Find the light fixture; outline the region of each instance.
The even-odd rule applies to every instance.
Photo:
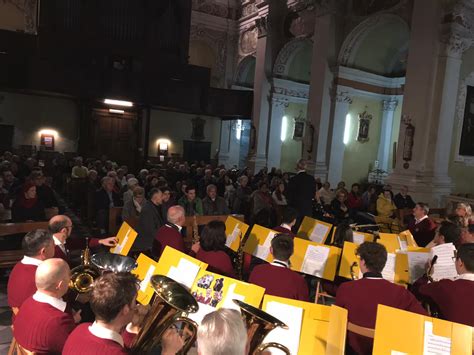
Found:
[[[238,119],[240,120],[237,120],[236,129],[236,139],[239,140],[241,139],[242,129],[242,120]]]
[[[288,117],[284,116],[282,118],[281,130],[281,134],[280,137],[282,142],[284,142],[286,138],[287,132],[287,118]]]
[[[44,135],[48,135],[53,136],[56,138],[58,137],[58,132],[56,130],[48,129],[41,129],[38,134],[40,137]]]
[[[124,110],[116,109],[109,109],[109,113],[124,114],[125,111]]]
[[[104,102],[105,104],[110,105],[128,107],[132,107],[133,105],[133,103],[129,101],[125,101],[113,99],[105,99]]]
[[[351,127],[351,118],[350,114],[348,114],[346,115],[344,133],[343,137],[343,141],[344,145],[347,145],[349,141]]]

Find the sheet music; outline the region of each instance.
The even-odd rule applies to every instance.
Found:
[[[440,336],[433,334],[433,323],[429,321],[425,321],[424,332],[424,338],[423,355],[447,355],[451,354],[451,339],[446,337]]]
[[[221,307],[224,308],[228,308],[238,310],[240,313],[240,307],[236,304],[233,302],[233,298],[241,301],[245,301],[245,295],[240,295],[242,294],[235,293],[235,290],[237,285],[238,284],[234,283],[229,286],[229,287],[226,293],[225,299],[224,299]]]
[[[288,329],[276,328],[269,333],[265,338],[264,343],[273,342],[279,343],[285,346],[289,349],[291,354],[298,354],[301,331],[303,315],[303,309],[301,308],[272,301],[267,303],[265,311],[285,323],[288,327]],[[281,354],[281,351],[273,348],[266,349],[272,354]]]
[[[113,252],[113,253],[117,254],[121,254],[128,241],[129,235],[131,231],[131,229],[129,228],[126,233],[122,242],[123,243],[121,243],[117,245],[116,246]]]
[[[188,260],[184,258],[181,258],[177,266],[177,267],[172,266],[166,276],[170,277],[175,281],[182,284],[189,289],[191,288],[195,280],[200,269],[199,265],[197,265]]]
[[[265,247],[270,248],[271,246],[271,242],[277,233],[278,232],[270,231],[267,236],[263,245]]]
[[[316,223],[312,230],[310,235],[309,238],[311,241],[319,243],[323,243],[324,240],[328,231],[329,231],[330,227],[320,223]]]
[[[359,245],[365,242],[365,236],[362,234],[355,232],[353,234],[353,242],[358,245]]]
[[[209,305],[199,302],[198,301],[199,310],[195,313],[191,313],[187,315],[187,317],[194,321],[199,325],[201,324],[204,317],[208,314],[215,311],[217,309]]]
[[[391,353],[391,355],[409,355],[408,353],[396,351],[397,350],[392,350]]]
[[[301,272],[311,275],[315,276],[322,277],[328,258],[330,249],[322,246],[309,245],[306,251],[303,262]]]
[[[270,248],[258,244],[255,250],[255,256],[263,260],[266,260],[270,252]]]
[[[413,283],[421,277],[422,277],[426,270],[426,266],[430,258],[430,253],[426,252],[407,252],[408,259],[409,273],[410,283]]]
[[[398,236],[398,241],[400,246],[400,250],[405,251],[406,251],[408,247],[407,242],[408,241],[404,240]]]
[[[453,262],[454,253],[456,249],[452,243],[445,243],[431,248],[430,255],[431,260],[436,254],[438,256],[437,260],[433,268],[433,272],[432,277],[434,281],[438,281],[442,279],[454,279],[458,275],[456,270],[454,260]]]
[[[154,273],[156,268],[155,265],[150,265],[144,278],[143,281],[140,282],[140,290],[143,292],[145,292],[150,282],[150,280]]]
[[[238,237],[240,233],[239,225],[238,222],[234,228],[233,232],[227,236],[226,242],[226,246],[230,248],[230,247]]]
[[[394,282],[395,276],[395,274],[396,254],[392,253],[388,253],[387,256],[387,261],[385,266],[383,270],[382,269],[382,274],[383,278],[391,282]]]

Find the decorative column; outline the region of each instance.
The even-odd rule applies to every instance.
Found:
[[[219,160],[219,164],[222,164],[228,167],[229,154],[230,146],[230,142],[232,130],[231,128],[232,126],[232,121],[223,121],[225,120],[221,121],[221,125],[220,142],[218,160]]]
[[[269,169],[273,167],[279,168],[281,164],[281,152],[282,146],[281,137],[282,119],[285,114],[285,108],[288,107],[288,102],[282,98],[272,97],[272,106],[270,127],[268,143],[268,156],[267,165]]]
[[[330,154],[328,174],[328,180],[331,184],[331,186],[335,186],[342,178],[343,163],[345,147],[343,141],[346,117],[349,111],[349,106],[352,102],[352,97],[346,92],[338,91],[334,98],[335,102],[335,108],[333,126],[332,137],[330,147]]]
[[[265,1],[261,1],[258,5],[259,18],[256,19],[255,23],[258,30],[258,34],[254,83],[254,96],[252,118],[253,130],[249,155],[249,165],[257,172],[267,165],[267,140],[268,132],[270,107],[269,100],[271,86],[268,79],[267,73],[271,71],[272,61],[268,35],[269,25],[269,6]]]
[[[384,100],[382,102],[383,112],[381,128],[381,132],[377,158],[379,162],[379,169],[383,170],[388,173],[389,165],[389,157],[390,153],[392,132],[393,126],[394,112],[398,104],[398,101],[394,99]]]
[[[231,123],[231,133],[230,137],[229,148],[228,159],[226,167],[232,168],[234,166],[239,166],[240,146],[240,142],[241,140],[243,127],[242,126],[242,121],[237,120],[233,120]],[[238,134],[240,138],[237,138]]]

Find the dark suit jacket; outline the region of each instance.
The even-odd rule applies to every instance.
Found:
[[[95,196],[95,207],[97,211],[102,210],[108,210],[110,205],[110,201],[109,197],[107,193],[104,189],[100,188],[96,193]],[[112,192],[112,199],[115,207],[121,206],[121,203],[120,198],[118,194],[114,192]]]
[[[427,218],[415,225],[415,219],[413,216],[408,223],[408,228],[412,234],[418,246],[423,247],[432,241],[435,236],[436,228],[436,224],[429,218]]]
[[[316,183],[314,178],[310,175],[305,172],[300,172],[295,176],[290,179],[288,186],[288,191],[289,205],[295,208],[298,212],[300,216],[312,216],[312,201],[315,195],[316,189]]]
[[[142,208],[137,228],[138,235],[132,247],[132,251],[141,251],[152,250],[153,242],[159,228],[164,225],[164,221],[162,216],[161,207],[154,205],[151,201],[147,200]]]

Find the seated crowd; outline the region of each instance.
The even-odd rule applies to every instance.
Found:
[[[298,162],[298,173],[291,177],[277,169],[263,170],[254,175],[247,168],[242,171],[193,164],[179,163],[143,169],[135,176],[125,166],[119,167],[107,160],[88,160],[84,166],[82,159],[76,158],[67,181],[72,205],[80,216],[95,225],[101,237],[87,240],[92,249],[114,246],[118,240],[107,232],[109,208],[123,205],[122,214],[123,220],[135,219],[138,236],[129,255],[144,253],[157,261],[167,245],[208,264],[208,270],[233,278],[238,278],[263,287],[266,294],[304,301],[313,301],[314,278],[291,270],[290,259],[294,252],[294,238],[303,217],[308,216],[327,221],[337,226],[336,234],[326,242],[341,248],[345,241],[353,242],[352,223],[396,223],[410,230],[419,246],[429,248],[446,243],[453,243],[457,250],[452,259],[459,276],[453,280],[432,281],[429,274],[433,268],[427,265],[427,273],[407,289],[383,279],[382,272],[387,262],[387,250],[381,243],[365,241],[356,248],[362,277],[353,281],[339,277],[332,282],[323,283],[323,288],[335,296],[335,304],[348,310],[348,321],[361,327],[374,328],[378,305],[382,304],[427,316],[426,303],[436,308],[440,318],[474,326],[474,312],[469,302],[474,293],[474,227],[471,206],[459,204],[454,216],[436,223],[429,216],[429,207],[421,202],[414,202],[405,187],[394,196],[390,186],[379,187],[369,186],[362,194],[360,184],[353,184],[349,193],[342,181],[333,192],[328,182],[322,183],[305,172],[305,162]],[[126,354],[139,332],[147,309],[137,305],[136,296],[140,286],[135,277],[128,273],[106,273],[95,280],[93,288],[84,303],[89,303],[92,317],[81,318],[81,307],[67,295],[72,263],[69,250],[85,248],[84,239],[71,237],[73,224],[70,218],[57,213],[49,218],[48,230],[38,230],[27,233],[21,241],[25,257],[12,269],[8,283],[8,302],[13,311],[13,327],[15,339],[22,348],[40,354]],[[2,164],[3,188],[8,197],[3,206],[12,201],[10,221],[45,220],[47,206],[59,207],[56,199],[63,191],[60,183],[56,192],[48,185],[49,193],[39,194],[45,172],[36,166],[34,159],[24,162],[25,168],[15,170],[16,158],[5,153]],[[199,233],[199,240],[188,246],[183,237],[186,216],[203,215],[219,216],[232,213],[242,214],[249,224],[258,224],[278,231],[271,243],[272,264],[246,254],[243,255],[242,276],[238,273],[239,256],[226,246],[225,223],[216,220],[209,222]],[[229,354],[242,355],[247,353],[247,332],[239,314],[233,310],[221,309],[205,316],[197,332],[198,354]],[[373,340],[349,331],[347,338],[348,351],[359,354],[371,353]],[[170,328],[161,339],[161,354],[176,354],[183,345],[183,341],[176,330]]]

